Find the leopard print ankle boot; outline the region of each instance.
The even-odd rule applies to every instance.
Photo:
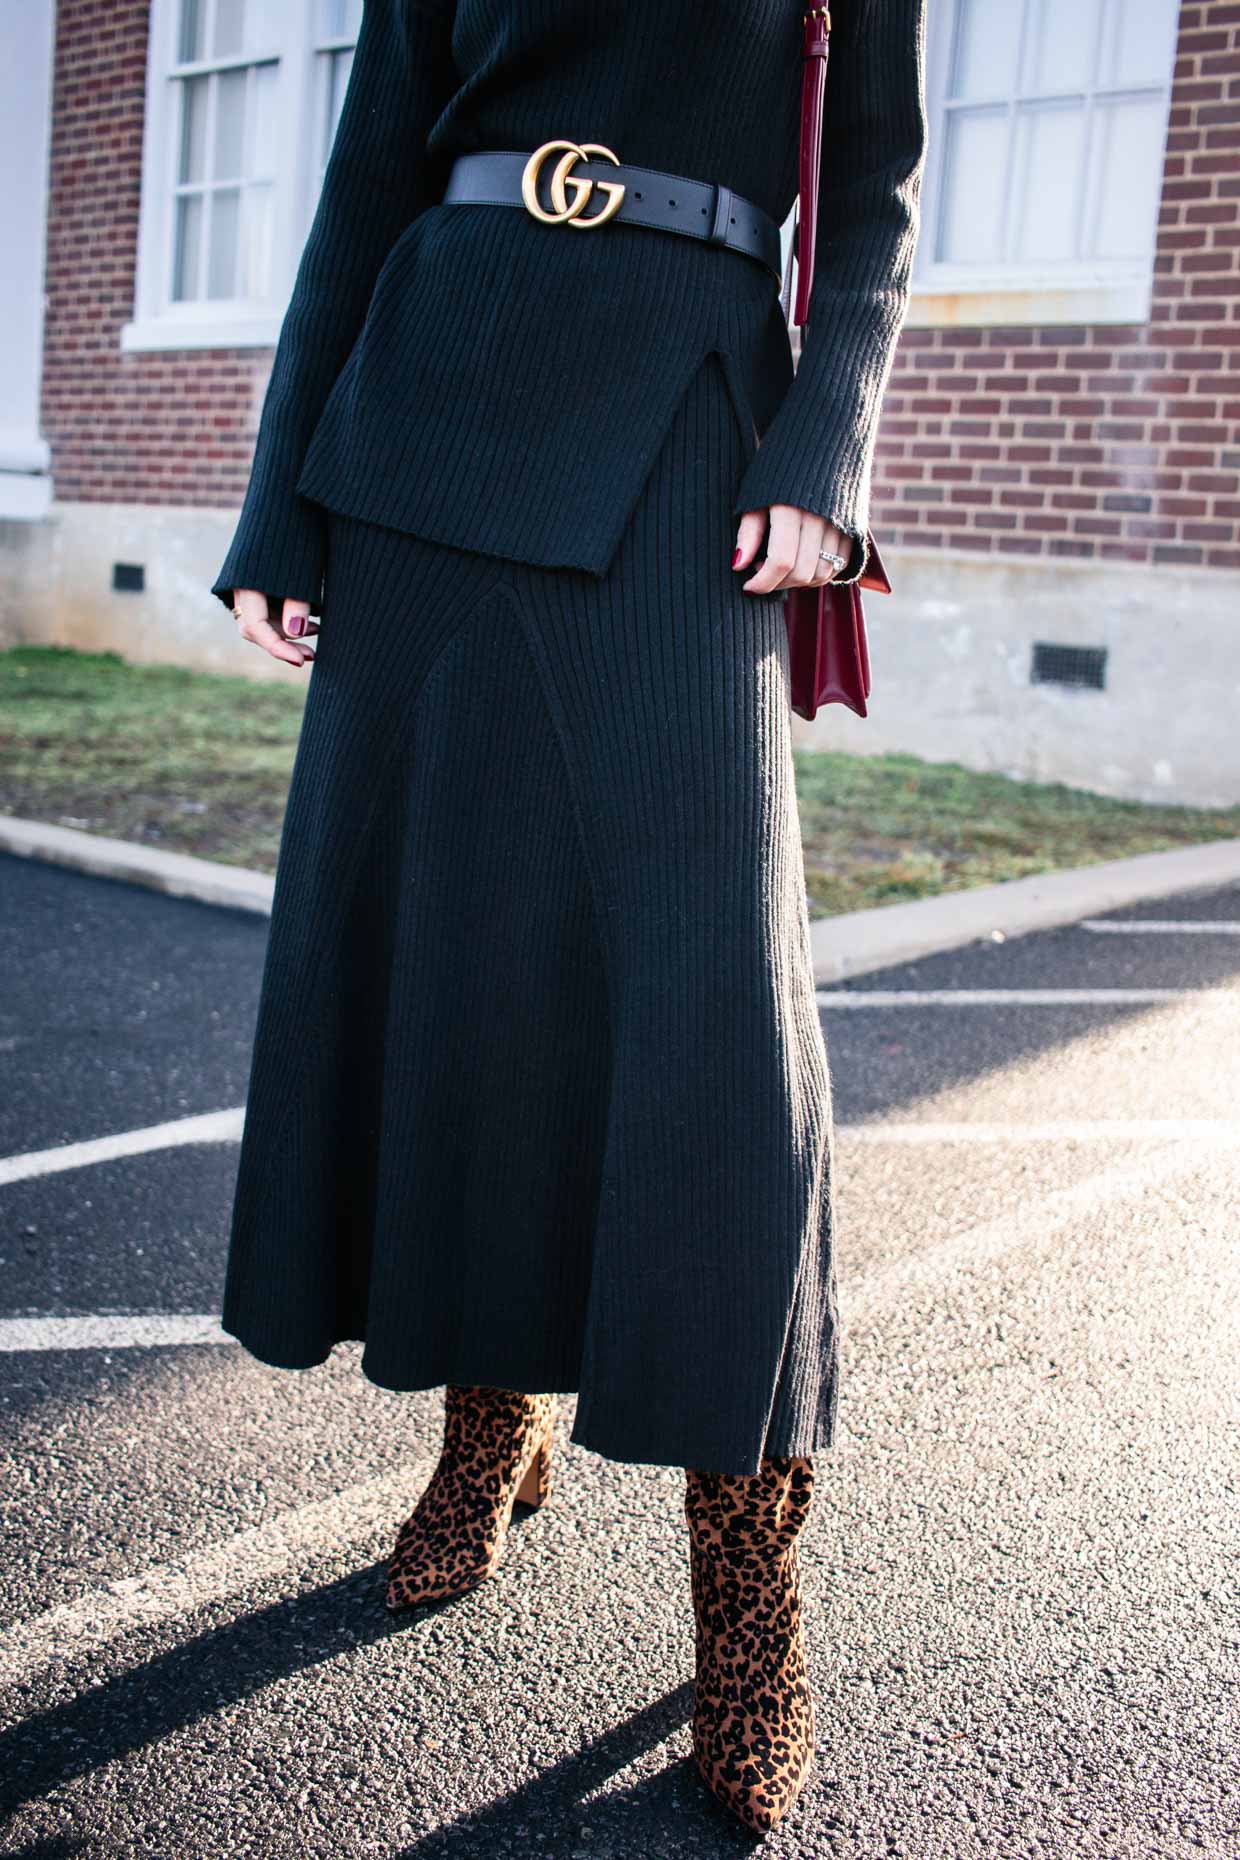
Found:
[[[441,1457],[413,1512],[401,1527],[389,1565],[386,1604],[393,1611],[461,1594],[492,1574],[500,1559],[516,1501],[537,1508],[549,1497],[555,1396],[450,1384],[446,1387],[444,1436]]]
[[[806,1780],[815,1750],[815,1713],[803,1642],[797,1541],[813,1496],[813,1462],[808,1457],[763,1458],[760,1474],[751,1477],[710,1474],[687,1469],[685,1507],[690,1533],[690,1568],[695,1617],[696,1671],[693,1747],[698,1769],[717,1798],[751,1828],[765,1833],[788,1811]]]

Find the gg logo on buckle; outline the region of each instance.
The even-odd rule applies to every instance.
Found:
[[[600,226],[617,212],[626,191],[623,183],[599,182],[569,172],[576,163],[593,155],[604,157],[619,166],[619,159],[607,146],[591,143],[579,144],[563,139],[547,141],[531,154],[522,173],[522,199],[527,209],[535,218],[550,224],[569,224],[580,229]],[[537,190],[542,165],[550,154],[557,150],[564,151],[551,174],[550,193],[556,211],[550,213],[539,202]],[[587,219],[580,217],[596,186],[609,197],[603,209]],[[571,204],[566,195],[566,184],[575,190]]]

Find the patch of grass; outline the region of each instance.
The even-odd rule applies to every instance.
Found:
[[[16,647],[0,653],[0,810],[273,872],[305,693],[304,689],[169,666],[132,665],[114,653],[85,653],[63,648]]]
[[[165,666],[132,665],[113,653],[94,654],[59,648],[17,647],[0,652],[0,810],[273,872],[307,687],[298,687]],[[821,916],[1056,869],[1240,834],[1240,810],[1167,807],[1120,801],[1056,784],[1032,784],[902,755],[867,757],[803,750],[794,754],[811,912]]]
[[[904,755],[858,757],[839,753],[798,750],[794,753],[811,914],[822,915],[923,897],[1047,871],[1240,835],[1240,808],[1210,809],[1129,802],[1058,784],[1024,782]]]

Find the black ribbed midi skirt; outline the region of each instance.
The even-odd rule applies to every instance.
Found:
[[[222,1324],[263,1362],[296,1369],[322,1362],[338,1340],[363,1339],[362,1370],[375,1383],[401,1391],[458,1383],[578,1394],[572,1440],[613,1459],[752,1475],[764,1453],[808,1454],[834,1440],[839,1336],[831,1224],[833,1124],[828,1062],[814,992],[790,739],[786,637],[780,596],[746,596],[732,567],[733,501],[749,445],[716,356],[707,356],[676,410],[605,576],[472,553],[332,513],[323,617],[283,826],[233,1206]]]

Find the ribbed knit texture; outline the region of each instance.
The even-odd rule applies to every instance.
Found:
[[[837,0],[829,70],[815,297],[795,377],[775,283],[755,261],[671,235],[612,222],[594,232],[539,224],[519,208],[440,205],[451,158],[471,148],[529,149],[554,136],[606,143],[623,160],[726,184],[784,221],[795,197],[802,7],[794,0],[366,0],[354,69],[327,177],[279,343],[244,511],[214,591],[227,601],[236,585],[320,603],[329,510],[529,565],[578,567],[600,577],[611,562],[678,403],[706,353],[720,351],[750,451],[731,514],[781,501],[822,513],[857,540],[865,534],[875,422],[907,299],[924,141],[922,0]]]
[[[339,1338],[364,1338],[363,1370],[381,1385],[407,1389],[459,1383],[578,1394],[573,1440],[613,1458],[753,1475],[763,1453],[806,1454],[833,1441],[839,1360],[832,1240],[832,1112],[827,1057],[815,1002],[791,755],[782,597],[745,595],[730,568],[731,504],[751,449],[719,360],[709,357],[689,381],[606,574],[504,561],[340,517],[330,519],[326,604],[284,824],[236,1188],[223,1320],[264,1361],[296,1368],[320,1362]]]

